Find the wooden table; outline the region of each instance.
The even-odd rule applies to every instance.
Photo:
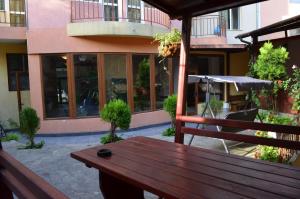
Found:
[[[100,174],[100,187],[106,199],[117,198],[128,198],[132,199],[139,198],[143,198],[143,190],[146,190],[164,198],[199,199],[203,198],[207,199],[212,198],[216,199],[255,198],[269,199],[286,198],[300,198],[300,169],[286,165],[278,164],[226,154],[209,150],[182,145],[144,137],[135,137],[117,143],[100,146],[95,147],[72,153],[72,157],[84,163],[88,166],[98,169]],[[97,157],[97,151],[102,148],[106,148],[111,150],[113,154],[110,158],[101,158]]]

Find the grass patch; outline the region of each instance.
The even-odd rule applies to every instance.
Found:
[[[35,142],[33,145],[29,143],[28,143],[24,146],[19,147],[17,148],[21,150],[30,149],[41,149],[44,145],[45,143],[42,139],[42,141],[36,144]]]
[[[100,141],[102,144],[106,144],[115,142],[119,141],[124,140],[123,138],[116,135],[114,136],[110,134],[107,135],[102,137],[101,137]]]
[[[175,128],[169,128],[165,130],[162,134],[164,136],[170,137],[171,136],[175,136]]]
[[[18,134],[12,133],[10,133],[6,135],[6,137],[1,138],[1,141],[4,142],[8,142],[13,140],[18,141],[20,140],[20,136]]]

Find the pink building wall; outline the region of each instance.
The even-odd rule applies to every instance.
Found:
[[[53,0],[42,3],[38,0],[30,0],[28,3],[28,9],[29,27],[27,35],[28,57],[29,65],[31,106],[36,109],[41,120],[41,124],[40,133],[83,132],[104,131],[109,129],[109,125],[98,118],[74,119],[43,119],[43,96],[41,82],[41,63],[40,54],[48,53],[91,52],[127,52],[150,53],[157,53],[157,46],[153,44],[152,39],[121,37],[104,37],[100,36],[86,37],[71,37],[67,36],[67,25],[71,19],[70,0],[60,1],[62,0]],[[153,112],[133,114],[131,128],[160,123],[171,121],[166,112],[162,111],[156,111]]]

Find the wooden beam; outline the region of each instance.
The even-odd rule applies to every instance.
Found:
[[[155,77],[155,55],[153,54],[151,54],[149,59],[150,59],[150,88],[150,98],[151,106],[151,110],[154,111],[156,110],[156,99],[155,92],[156,94],[155,89],[156,87],[155,86],[156,82]]]
[[[190,16],[184,16],[184,17],[182,21],[182,36],[181,45],[180,56],[179,69],[178,88],[177,105],[176,116],[182,116],[186,111],[186,94],[187,86],[188,70],[190,54],[190,47],[191,27],[191,23],[192,17]],[[184,136],[181,132],[181,127],[185,124],[181,121],[176,119],[176,129],[175,142],[179,143],[183,143],[184,141]]]
[[[22,105],[21,92],[20,76],[21,72],[19,71],[17,71],[16,74],[16,87],[17,95],[18,109],[19,115],[22,109]]]
[[[132,55],[131,53],[127,53],[126,56],[126,67],[127,85],[127,98],[128,104],[132,113],[134,112],[134,105],[133,86],[133,76],[132,59]]]

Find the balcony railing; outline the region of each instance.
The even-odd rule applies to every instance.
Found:
[[[208,36],[226,37],[226,20],[222,17],[218,15],[209,15],[207,16],[202,16],[193,18],[192,23],[192,33],[191,31],[192,37],[197,38]]]
[[[147,24],[154,24],[170,28],[170,19],[168,15],[161,11],[139,0],[124,0],[120,1],[116,0],[71,0],[71,22],[100,21],[110,21],[129,22]]]
[[[0,26],[7,26],[18,27],[22,27],[26,26],[26,10],[25,1],[23,0],[10,0],[8,1],[3,1],[6,2],[2,4],[0,4]],[[7,5],[5,4],[7,2],[9,3]]]

